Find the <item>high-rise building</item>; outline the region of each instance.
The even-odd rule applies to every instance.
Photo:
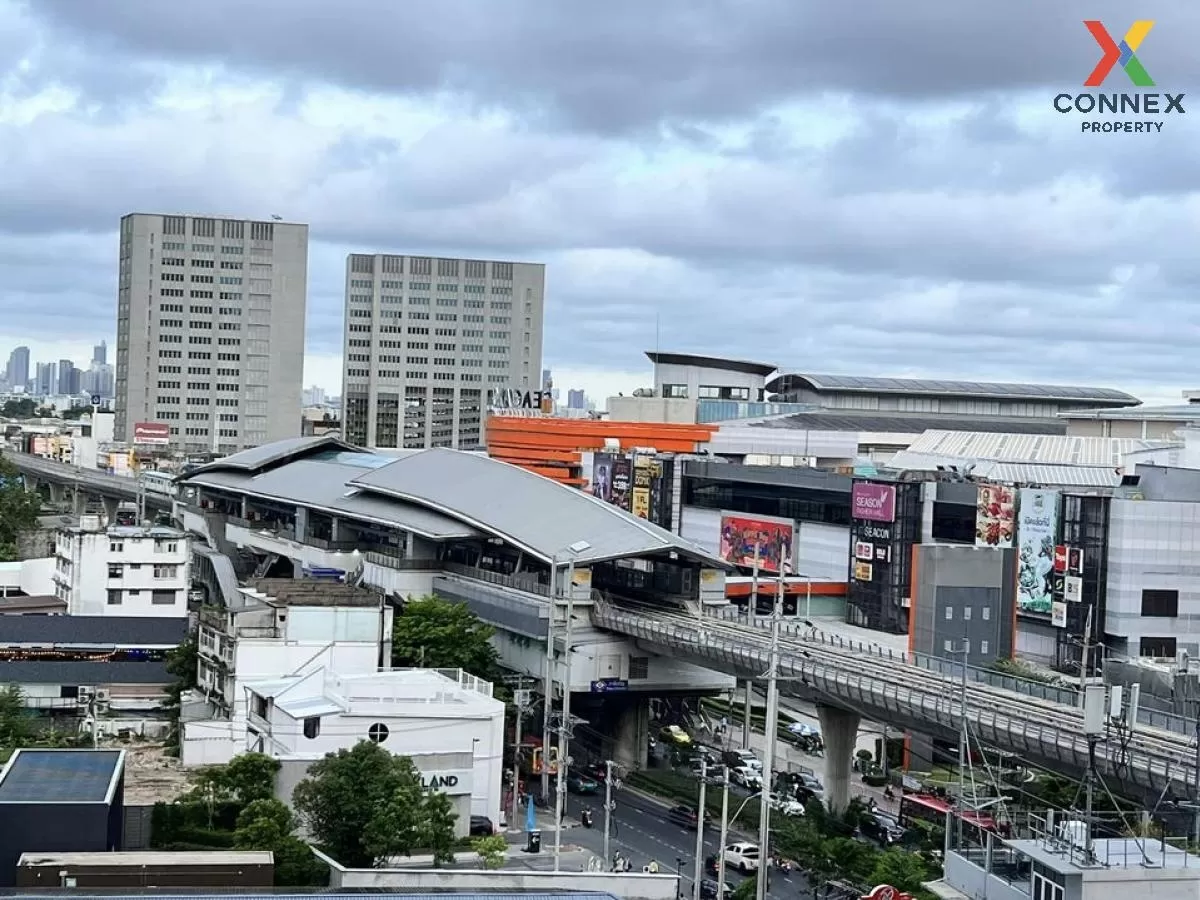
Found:
[[[18,346],[10,354],[7,366],[5,379],[10,389],[19,389],[24,390],[28,386],[30,371],[30,349],[26,346]]]
[[[38,396],[48,396],[54,394],[57,388],[57,368],[55,363],[37,363],[34,391]]]
[[[441,446],[471,449],[482,445],[489,390],[537,390],[541,373],[545,268],[542,264],[387,255],[352,254],[347,259],[344,364],[342,396],[343,436],[352,443],[379,448],[421,448]]]
[[[94,346],[92,362],[102,365],[107,364],[107,348],[106,341],[102,340],[99,344]]]
[[[581,410],[586,409],[586,399],[584,390],[580,389],[568,389],[567,409],[572,409]]]
[[[301,403],[307,286],[308,225],[210,217],[142,214],[125,215],[121,222],[116,385],[116,440],[131,441],[136,422],[168,424],[173,447],[185,451],[226,453],[301,434]]]
[[[61,359],[58,364],[57,371],[57,382],[56,393],[61,396],[68,396],[78,393],[80,383],[79,372],[71,360]]]

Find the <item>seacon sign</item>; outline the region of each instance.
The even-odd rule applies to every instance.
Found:
[[[895,486],[868,482],[856,482],[852,489],[852,515],[853,519],[892,523],[895,518],[895,501],[896,493]]]
[[[170,426],[165,423],[143,422],[133,424],[133,444],[161,446],[170,444]]]

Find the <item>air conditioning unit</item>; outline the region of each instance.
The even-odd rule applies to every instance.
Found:
[[[77,690],[76,700],[78,705],[86,705],[91,702],[93,695],[93,689],[88,686],[80,686]]]
[[[106,688],[99,688],[95,690],[94,696],[97,702],[106,703],[110,700],[110,691]]]

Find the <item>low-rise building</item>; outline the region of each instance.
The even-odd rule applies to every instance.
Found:
[[[16,887],[48,890],[69,889],[111,890],[126,888],[162,890],[173,889],[219,889],[223,891],[250,888],[270,889],[274,882],[274,858],[270,851],[222,851],[67,852],[63,853],[32,852],[22,854],[17,864]]]
[[[290,803],[292,792],[313,762],[365,739],[379,744],[394,754],[411,758],[428,788],[446,793],[452,800],[460,836],[467,834],[471,815],[481,815],[499,823],[504,730],[504,704],[492,696],[492,684],[458,670],[407,669],[343,677],[323,668],[301,675],[248,684],[247,750],[265,753],[281,761],[276,790],[281,799]]]
[[[342,675],[369,674],[390,667],[393,609],[379,593],[343,584],[309,580],[262,579],[238,590],[236,605],[225,607],[208,606],[201,610],[198,637],[197,699],[202,701],[188,710],[181,756],[185,766],[223,763],[246,748],[246,686],[253,682],[327,669]]]
[[[99,516],[85,515],[80,518],[78,526],[60,528],[56,542],[55,594],[67,602],[70,615],[137,617],[179,617],[187,615],[190,557],[190,536],[184,532],[160,526],[104,526]]]

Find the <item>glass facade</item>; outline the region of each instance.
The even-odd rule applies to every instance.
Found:
[[[799,486],[685,477],[683,483],[683,505],[824,524],[845,526],[850,524],[850,499],[848,478],[845,491],[817,489]]]
[[[891,523],[855,519],[851,525],[847,599],[847,619],[851,624],[902,635],[908,631],[912,546],[921,539],[921,483],[895,483],[895,519]],[[871,560],[856,559],[860,545],[871,547]]]

